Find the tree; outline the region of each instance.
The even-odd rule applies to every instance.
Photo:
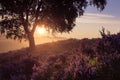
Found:
[[[28,39],[29,43],[29,46],[30,50],[34,49],[35,45],[34,37],[34,33],[37,25],[41,25],[44,24],[46,28],[46,29],[51,30],[54,32],[68,32],[72,30],[75,25],[75,19],[79,16],[83,15],[84,12],[87,6],[91,5],[97,8],[101,11],[103,10],[106,4],[106,0],[0,0],[0,17],[1,15],[0,24],[0,34],[4,34],[6,37],[7,38],[17,39],[21,40],[25,38]]]

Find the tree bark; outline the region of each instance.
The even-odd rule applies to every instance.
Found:
[[[29,50],[31,53],[34,52],[35,48],[35,43],[34,36],[30,33],[28,34],[29,46]]]

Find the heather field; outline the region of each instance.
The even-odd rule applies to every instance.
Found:
[[[37,45],[33,54],[31,55],[30,55],[27,48],[15,51],[11,51],[6,53],[0,54],[0,80],[119,80],[120,78],[120,33],[109,35],[111,34],[106,34],[103,32],[101,32],[102,38],[96,39],[83,39],[79,40],[75,39],[71,39],[59,41]]]

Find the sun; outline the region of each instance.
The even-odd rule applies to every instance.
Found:
[[[46,30],[44,29],[46,28],[38,28],[38,32],[41,34],[44,34]]]
[[[36,30],[38,34],[44,35],[44,33],[45,35],[47,31],[46,30],[44,26],[37,26]]]

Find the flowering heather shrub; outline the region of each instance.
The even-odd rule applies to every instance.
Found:
[[[115,35],[116,34],[111,35],[109,34],[105,34],[104,29],[102,33],[101,31],[102,38],[99,43],[97,48],[98,58],[100,62],[101,66],[98,70],[98,80],[116,80],[120,79],[120,33],[119,33]]]
[[[92,59],[88,56],[84,55],[81,53],[74,50],[72,51],[74,52],[67,52],[63,54],[51,57],[49,57],[47,61],[43,63],[42,62],[38,63],[41,65],[36,66],[38,65],[34,65],[33,69],[34,71],[32,76],[33,80],[83,80],[94,79],[96,76],[96,72],[97,66],[91,62],[95,61],[93,60],[95,59]]]
[[[0,80],[30,80],[31,78],[32,72],[33,72],[32,68],[35,63],[35,61],[34,61],[30,58],[21,58],[23,59],[19,61],[9,62],[7,63],[2,65],[1,63],[0,68]]]
[[[98,72],[97,75],[98,76],[97,80],[119,80],[120,78],[120,57],[118,58],[116,58],[109,60],[109,62],[104,61],[107,63],[101,65],[101,67],[99,68],[97,72]],[[109,59],[109,58],[108,57],[108,59]]]
[[[101,31],[102,38],[99,43],[97,49],[97,53],[100,55],[98,55],[102,64],[109,63],[111,62],[111,60],[119,59],[120,57],[120,33],[119,33],[115,35],[116,34],[111,35],[109,34],[105,34],[104,28],[102,32]]]
[[[101,54],[119,54],[120,52],[120,34],[119,32],[116,36],[115,34],[111,35],[109,34],[111,33],[107,33],[106,35],[104,28],[103,29],[101,32],[102,38],[98,45],[98,52]]]

